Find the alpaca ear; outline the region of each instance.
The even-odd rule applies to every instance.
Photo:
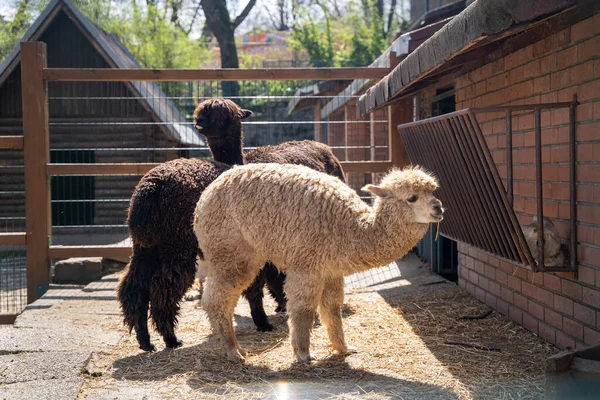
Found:
[[[382,198],[387,198],[394,197],[392,193],[389,189],[374,185],[370,184],[369,184],[360,189],[362,190],[369,193]]]
[[[240,112],[241,115],[240,116],[241,119],[245,119],[251,116],[253,113],[252,111],[245,109],[241,109]]]

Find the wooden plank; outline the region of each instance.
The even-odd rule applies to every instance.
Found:
[[[127,246],[113,246],[91,245],[87,245],[83,246],[50,246],[49,251],[49,255],[51,259],[59,259],[75,257],[113,257],[122,258],[131,256],[132,248]]]
[[[23,136],[0,136],[0,149],[22,149],[24,144],[24,141]]]
[[[161,164],[158,163],[97,163],[95,164],[47,164],[46,168],[48,176],[63,176],[86,175],[142,175],[146,173],[151,169]],[[390,168],[392,163],[388,161],[362,162],[363,161],[349,162],[342,161],[341,163],[345,172],[383,172]]]
[[[95,69],[45,68],[43,78],[50,81],[198,81],[217,81],[260,80],[341,80],[364,79],[380,79],[387,75],[389,68],[354,67],[356,68],[289,68],[267,69],[154,69]]]
[[[397,126],[404,123],[411,121],[412,117],[412,105],[410,100],[398,103],[397,103],[388,107],[388,140],[390,152],[390,157],[391,161],[394,166],[402,167],[410,164],[410,159],[398,131]]]
[[[348,109],[348,105],[345,105],[343,109],[344,115],[344,161],[349,161],[348,136],[348,132],[350,128],[349,119]]]
[[[314,104],[313,109],[313,119],[315,123],[314,126],[314,140],[319,142],[323,142],[322,132],[322,128],[320,123],[321,119],[321,103],[319,98]]]
[[[4,314],[0,315],[0,325],[13,325],[16,318],[19,314]]]
[[[91,164],[46,164],[47,176],[63,176],[86,175],[144,175],[153,168],[161,164],[159,163],[97,163]]]
[[[21,42],[21,62],[22,86],[25,180],[25,210],[26,216],[27,301],[31,303],[39,298],[47,289],[49,283],[50,261],[48,254],[49,238],[51,230],[50,214],[50,187],[46,172],[46,165],[49,161],[49,137],[47,84],[43,80],[43,69],[47,66],[46,57],[46,44],[41,42]]]
[[[352,172],[362,172],[366,173],[373,172],[386,172],[394,165],[389,161],[373,161],[369,162],[359,161],[341,161],[341,164],[345,173]]]
[[[11,232],[9,233],[0,233],[0,245],[4,245],[8,246],[15,245],[26,245],[26,232]]]

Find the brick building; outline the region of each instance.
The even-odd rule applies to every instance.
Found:
[[[529,105],[543,103],[572,102],[575,94],[577,101],[575,127],[576,220],[574,233],[570,226],[569,108],[548,109],[540,112],[542,192],[543,216],[549,218],[558,230],[574,261],[552,272],[534,272],[545,268],[516,261],[467,240],[457,240],[458,283],[481,301],[562,349],[600,344],[600,5],[598,1],[522,0],[516,8],[513,2],[502,0],[487,2],[477,0],[407,57],[383,80],[369,89],[357,102],[361,115],[387,108],[401,131],[415,119],[420,124],[434,123],[444,117],[430,118],[450,111],[477,107]],[[512,124],[512,152],[507,151],[508,127],[504,111],[477,113],[480,130],[504,190],[508,188],[508,174],[512,165],[512,196],[501,194],[513,202],[507,213],[513,213],[521,226],[529,224],[537,213],[535,145],[535,112],[521,109],[508,118]],[[472,221],[457,221],[464,231],[501,233],[496,226],[481,230],[482,218],[473,211]],[[451,240],[450,226],[442,224],[442,234]],[[435,156],[439,160],[453,157],[449,150]],[[494,245],[501,242],[490,236],[484,238]],[[406,147],[413,161],[421,160]],[[459,183],[441,181],[443,187]],[[447,257],[442,248],[438,257]],[[570,243],[576,237],[576,248]]]

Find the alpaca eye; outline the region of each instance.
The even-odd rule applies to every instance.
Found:
[[[414,195],[407,199],[408,202],[413,203],[417,201],[418,200],[418,196],[416,195]]]

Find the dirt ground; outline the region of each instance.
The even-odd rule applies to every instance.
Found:
[[[184,346],[176,350],[163,350],[164,346],[156,333],[151,337],[159,349],[158,353],[148,354],[139,351],[134,335],[125,334],[118,344],[93,353],[83,372],[84,378],[78,399],[131,398],[169,398],[186,399],[211,398],[310,399],[314,398],[417,399],[482,399],[543,398],[546,383],[544,372],[546,358],[557,351],[554,347],[495,312],[482,319],[469,320],[463,317],[483,314],[490,309],[460,288],[431,273],[413,261],[398,264],[398,274],[367,286],[354,284],[347,290],[344,311],[344,326],[347,342],[358,352],[344,358],[330,357],[325,327],[317,325],[312,334],[312,354],[318,359],[310,365],[294,364],[285,315],[274,315],[275,304],[267,296],[266,308],[277,331],[268,333],[256,332],[246,301],[240,301],[235,314],[236,331],[241,345],[249,351],[246,364],[238,365],[225,360],[213,337],[205,314],[193,301],[184,304],[178,330],[179,337],[184,340]],[[108,328],[125,332],[118,318],[111,318]],[[482,348],[467,347],[457,342],[476,345]]]

